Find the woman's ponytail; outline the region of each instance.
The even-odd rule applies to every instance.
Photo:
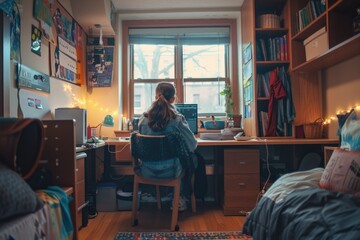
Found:
[[[145,115],[149,120],[149,126],[152,130],[157,131],[161,131],[165,129],[167,125],[170,120],[175,118],[176,113],[174,106],[170,103],[170,99],[175,96],[175,89],[173,85],[169,83],[159,83],[156,89],[157,100],[153,102],[149,110]]]

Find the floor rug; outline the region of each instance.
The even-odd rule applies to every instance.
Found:
[[[252,239],[251,237],[242,233],[238,231],[217,231],[213,232],[120,232],[115,236],[115,240],[188,240],[209,239],[240,239],[247,240]]]

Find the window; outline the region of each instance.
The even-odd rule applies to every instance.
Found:
[[[225,115],[224,96],[219,95],[219,93],[229,81],[228,65],[229,61],[229,27],[188,27],[186,28],[129,28],[130,58],[130,79],[134,90],[133,95],[133,111],[134,115],[139,115],[145,112],[155,98],[155,89],[158,82],[165,81],[173,83],[176,86],[178,103],[198,103],[199,115]]]
[[[141,94],[137,94],[135,95],[134,96],[134,108],[136,109],[137,108],[141,108]]]

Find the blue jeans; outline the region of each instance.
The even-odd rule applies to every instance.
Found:
[[[171,159],[162,161],[143,161],[139,167],[140,168],[135,171],[140,175],[147,178],[160,179],[169,179],[176,178],[180,175],[182,171],[182,167],[178,158],[173,158],[175,159]]]

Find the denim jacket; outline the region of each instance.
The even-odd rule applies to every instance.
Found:
[[[168,135],[170,134],[176,137],[173,139],[175,143],[177,141],[175,138],[180,137],[183,144],[173,147],[177,148],[177,151],[184,151],[184,147],[189,153],[187,158],[184,162],[184,159],[170,159],[165,161],[157,162],[158,161],[143,162],[141,167],[140,174],[145,177],[156,178],[174,178],[179,176],[183,170],[185,170],[185,177],[182,186],[182,192],[184,191],[188,193],[191,189],[189,181],[197,165],[195,154],[193,154],[197,146],[197,141],[194,135],[190,129],[183,115],[177,114],[175,118],[171,120],[163,131],[156,132],[151,129],[148,125],[149,121],[147,117],[142,116],[139,121],[139,133],[146,135]],[[185,167],[188,169],[182,169]],[[187,161],[192,161],[191,163]]]

